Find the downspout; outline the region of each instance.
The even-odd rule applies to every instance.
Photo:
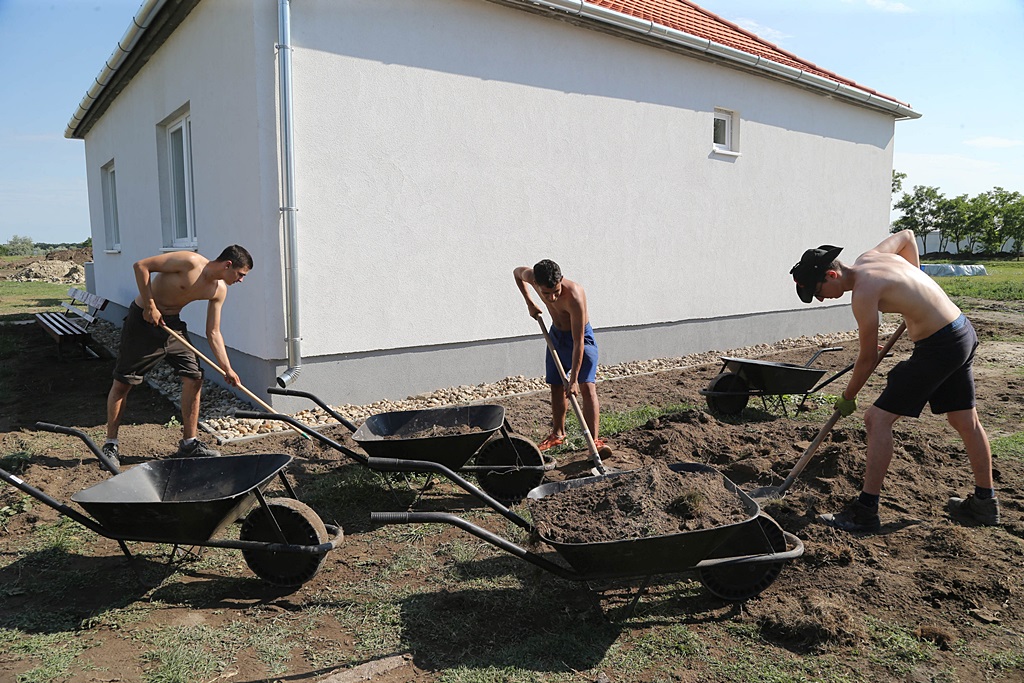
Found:
[[[280,387],[285,388],[299,376],[302,363],[300,350],[296,213],[294,185],[294,160],[293,151],[291,63],[292,49],[290,41],[290,0],[278,0],[279,10],[279,41],[277,45],[279,76],[279,99],[281,171],[281,198],[284,204],[280,207],[284,226],[285,297],[286,333],[288,367],[276,380]]]

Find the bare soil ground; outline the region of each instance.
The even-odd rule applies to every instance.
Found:
[[[614,621],[630,598],[627,591],[560,580],[453,527],[373,526],[368,512],[406,509],[413,497],[400,489],[392,495],[380,479],[339,452],[288,433],[222,446],[224,453],[285,452],[297,457],[289,471],[301,499],[347,532],[341,548],[328,554],[318,574],[296,592],[278,590],[254,578],[236,550],[210,553],[197,562],[166,564],[167,547],[131,543],[136,560],[126,564],[116,543],[61,518],[58,512],[0,484],[0,598],[0,630],[62,635],[83,645],[72,673],[60,681],[150,681],[158,659],[154,633],[201,627],[214,639],[236,637],[238,624],[290,624],[298,639],[276,671],[252,640],[230,647],[229,662],[202,680],[322,680],[338,668],[383,661],[387,654],[404,653],[394,669],[379,668],[372,681],[439,681],[456,666],[496,671],[489,680],[502,680],[503,666],[533,671],[536,679],[593,681],[603,672],[612,681],[760,680],[727,673],[709,662],[737,661],[738,652],[758,657],[757,666],[791,667],[790,680],[822,680],[807,670],[806,657],[841,680],[1024,680],[1024,513],[1020,448],[994,460],[1003,526],[991,529],[956,523],[945,514],[946,498],[972,491],[970,470],[961,443],[943,418],[929,414],[896,423],[895,454],[881,502],[882,533],[848,535],[815,523],[817,513],[837,510],[860,489],[864,448],[863,408],[882,388],[886,371],[909,354],[910,342],[903,338],[861,394],[863,407],[838,424],[787,495],[764,510],[806,545],[804,557],[789,563],[765,592],[739,606],[724,602],[678,577],[656,577],[630,619]],[[832,412],[829,404],[810,400],[808,410],[763,409],[755,398],[739,417],[711,413],[699,392],[720,369],[716,364],[602,382],[599,389],[603,412],[679,404],[693,406],[608,439],[615,454],[604,463],[621,470],[685,461],[712,465],[745,490],[780,483]],[[15,327],[21,352],[0,362],[0,457],[23,479],[60,501],[107,477],[80,440],[34,429],[36,420],[76,427],[101,442],[112,360],[70,360],[58,364],[52,341],[32,325]],[[975,301],[969,312],[983,342],[975,364],[980,418],[996,444],[1021,433],[1024,411],[1024,306]],[[178,410],[144,385],[133,391],[122,435],[123,468],[170,455],[179,437]],[[506,538],[511,526],[453,485],[434,481],[416,504],[416,510],[450,510]],[[513,429],[536,443],[546,435],[549,407],[542,393],[501,400]],[[878,654],[880,628],[924,643],[928,656],[895,663]],[[39,659],[11,646],[0,641],[0,681],[37,667]],[[588,476],[591,465],[584,452],[559,455],[551,480]],[[642,653],[652,637],[676,639],[679,652],[668,659],[630,658],[623,653]],[[856,345],[852,340],[843,352],[823,355],[816,364],[835,371],[853,360]],[[530,663],[511,658],[508,649],[534,636],[542,637]],[[400,612],[377,616],[367,604],[390,604],[376,590],[402,596]],[[814,349],[783,352],[767,359],[803,364]],[[357,448],[340,425],[325,432],[345,446]],[[365,628],[375,619],[383,624],[374,643]],[[421,562],[397,564],[413,548]],[[684,641],[702,654],[695,658],[682,653]],[[40,548],[38,538],[63,539]]]

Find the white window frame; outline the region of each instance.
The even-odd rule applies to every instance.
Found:
[[[114,161],[112,160],[101,168],[102,199],[104,216],[105,240],[106,252],[121,252],[121,242],[119,229],[116,186],[116,174]]]
[[[712,132],[713,152],[729,156],[739,156],[739,117],[737,112],[731,110],[715,107],[713,114],[713,125]]]
[[[171,121],[165,126],[166,140],[166,158],[169,199],[170,245],[176,248],[195,248],[197,244],[194,201],[194,186],[193,181],[191,119],[188,112]]]

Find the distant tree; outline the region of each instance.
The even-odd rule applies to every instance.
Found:
[[[1020,193],[1008,191],[1000,187],[996,187],[986,194],[992,206],[994,227],[992,237],[993,245],[998,238],[999,245],[996,251],[1001,252],[1007,251],[1011,240],[1019,244],[1015,246],[1015,253],[1019,256],[1020,251],[1019,242],[1019,228],[1016,224],[1020,220],[1017,216],[1022,198]]]
[[[15,235],[7,242],[6,249],[7,254],[12,255],[27,256],[34,254],[34,244],[31,237]]]
[[[892,185],[891,194],[895,194],[902,191],[902,182],[907,178],[907,174],[899,172],[894,169],[892,172]]]
[[[935,227],[939,230],[940,242],[938,252],[947,251],[951,242],[958,251],[960,243],[967,239],[968,195],[961,195],[953,198],[944,198],[938,203]]]
[[[92,240],[91,236],[90,236],[79,245],[80,248],[91,248],[92,246]]]
[[[906,229],[912,230],[914,234],[922,239],[923,251],[928,254],[927,243],[927,237],[936,227],[936,222],[938,214],[938,204],[944,197],[937,187],[915,186],[912,194],[904,194],[894,207],[904,212],[891,226],[891,232],[896,233]]]

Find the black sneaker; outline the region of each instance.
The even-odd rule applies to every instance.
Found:
[[[117,444],[111,443],[105,443],[102,447],[101,451],[103,455],[107,457],[117,469],[120,469],[119,452]]]
[[[823,523],[838,529],[850,532],[876,532],[880,530],[881,526],[877,508],[868,507],[855,498],[840,512],[835,514],[823,514],[818,517]]]
[[[222,454],[218,451],[209,447],[199,439],[195,439],[190,443],[186,444],[184,440],[180,441],[178,451],[171,457],[180,458],[205,457],[218,457]]]
[[[951,516],[958,519],[972,521],[980,525],[993,526],[1000,524],[1000,515],[998,501],[995,497],[987,499],[980,499],[969,493],[966,498],[950,497],[947,503],[947,509]]]

